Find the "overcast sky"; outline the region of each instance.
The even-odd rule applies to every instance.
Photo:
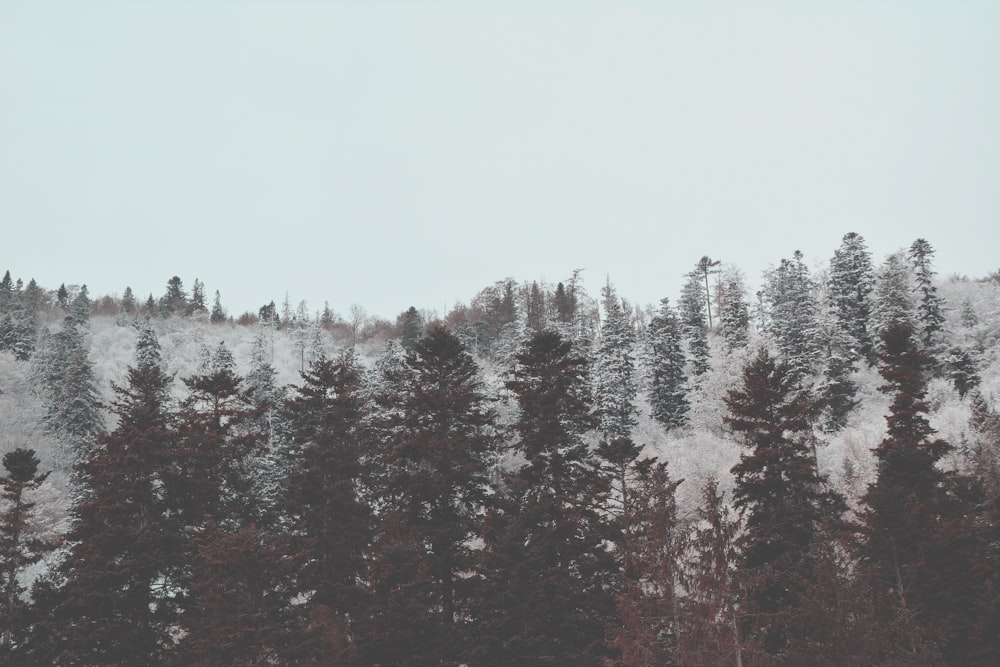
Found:
[[[876,260],[922,236],[932,242],[939,272],[981,276],[1000,267],[1000,3],[920,2],[616,2],[0,2],[0,269],[47,287],[86,282],[93,293],[163,294],[168,278],[201,279],[233,315],[285,296],[346,313],[353,302],[387,318],[410,306],[442,309],[507,276],[558,282],[580,267],[594,295],[608,274],[624,297],[642,304],[677,295],[685,273],[704,255],[740,266],[754,289],[763,269],[800,248],[812,266],[828,260],[847,231],[863,234]]]

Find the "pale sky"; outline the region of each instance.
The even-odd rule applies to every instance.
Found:
[[[0,269],[50,288],[87,282],[92,294],[119,293],[129,284],[139,296],[163,294],[168,278],[179,274],[187,288],[199,277],[234,315],[288,295],[316,310],[326,301],[343,315],[353,302],[389,319],[411,305],[441,310],[504,277],[558,282],[580,267],[593,295],[609,274],[621,295],[640,305],[677,295],[685,274],[704,255],[740,266],[754,290],[763,269],[800,248],[811,266],[828,260],[847,231],[864,235],[876,261],[922,236],[934,245],[937,271],[980,277],[1000,267],[1000,2],[311,2],[0,2]]]

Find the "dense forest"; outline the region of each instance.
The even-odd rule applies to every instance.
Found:
[[[180,277],[169,278],[163,295],[90,295],[83,281],[54,288],[5,276],[0,284],[0,665],[470,665],[736,665],[1000,665],[1000,271],[986,277],[937,276],[932,245],[922,238],[875,263],[862,237],[851,232],[827,261],[810,266],[798,251],[770,267],[755,293],[737,267],[704,256],[689,268],[675,304],[631,305],[606,277],[592,296],[578,271],[557,284],[503,279],[443,314],[410,307],[393,322],[374,318],[355,305],[345,318],[326,305],[317,313],[289,298],[234,317],[196,278],[189,293]]]

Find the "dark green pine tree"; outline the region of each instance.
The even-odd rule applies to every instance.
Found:
[[[527,463],[506,475],[497,500],[486,519],[482,557],[487,585],[477,603],[477,647],[479,653],[471,663],[486,665],[601,665],[613,652],[605,637],[605,629],[616,614],[614,586],[618,569],[606,542],[614,536],[605,510],[610,481],[583,438],[596,424],[589,407],[587,358],[574,354],[572,344],[553,331],[536,332],[519,355],[513,377],[506,386],[516,395],[520,412],[515,428],[519,437],[515,448]]]
[[[396,400],[400,409],[382,432],[386,437],[380,448],[377,496],[381,506],[372,555],[371,589],[375,609],[365,630],[364,661],[373,664],[415,665],[460,663],[469,649],[468,630],[470,589],[477,585],[474,544],[480,518],[489,499],[489,471],[496,447],[496,415],[485,393],[478,366],[456,336],[436,325],[407,353],[402,385],[397,388]]]
[[[915,287],[919,295],[917,306],[917,319],[922,345],[933,354],[937,351],[937,347],[940,343],[940,337],[945,321],[942,311],[942,302],[937,293],[937,289],[934,283],[934,272],[932,268],[932,259],[935,252],[930,244],[924,239],[917,239],[910,246],[908,254],[914,272],[915,282]]]
[[[183,287],[183,282],[179,276],[174,276],[168,280],[166,292],[160,300],[159,306],[161,314],[165,317],[173,315],[180,315],[187,313],[188,303],[188,299],[187,294]]]
[[[220,292],[216,290],[210,316],[210,322],[213,324],[218,324],[225,323],[226,319],[226,313],[222,305],[221,300]]]
[[[0,313],[4,313],[9,312],[12,304],[14,292],[14,284],[9,270],[6,270],[2,279],[0,279]]]
[[[982,379],[977,371],[977,364],[967,349],[959,347],[953,347],[944,362],[947,377],[952,383],[959,395],[960,399],[964,400],[965,396],[980,385]]]
[[[290,664],[345,665],[356,664],[360,620],[368,610],[367,595],[363,585],[366,578],[366,556],[373,532],[373,512],[362,496],[363,466],[369,463],[370,440],[365,433],[360,367],[352,349],[333,360],[321,359],[310,365],[287,405],[289,427],[302,455],[291,475],[286,506],[291,531],[289,564],[294,588],[289,592],[302,601],[294,607],[295,639],[282,657]]]
[[[609,280],[602,290],[605,318],[602,324],[600,341],[593,355],[592,371],[593,385],[593,400],[601,431],[606,439],[611,439],[628,436],[637,423],[635,401],[637,389],[632,351],[635,341],[635,334],[627,313]]]
[[[546,305],[545,294],[542,290],[537,281],[533,281],[529,289],[527,289],[524,297],[525,303],[524,309],[527,329],[533,333],[541,330],[545,328],[547,320],[546,313]]]
[[[914,327],[902,322],[883,332],[879,369],[886,383],[879,389],[892,397],[887,419],[887,435],[875,450],[878,463],[877,478],[865,494],[862,518],[861,572],[870,577],[874,616],[869,624],[884,641],[885,651],[872,657],[883,664],[992,664],[1000,654],[996,637],[982,631],[982,620],[996,615],[996,602],[981,593],[991,579],[995,583],[996,556],[990,556],[974,523],[975,504],[969,501],[966,481],[956,474],[943,471],[937,464],[952,446],[937,438],[927,419],[926,378],[932,359],[917,341]]]
[[[26,663],[28,622],[27,617],[28,603],[23,596],[25,590],[19,581],[27,568],[36,563],[57,545],[53,542],[45,540],[33,534],[31,525],[35,516],[33,494],[47,478],[49,473],[38,474],[39,460],[32,449],[17,448],[3,456],[3,464],[6,474],[0,477],[1,495],[5,508],[0,517],[0,572],[2,576],[2,598],[0,602],[0,663],[13,665]]]
[[[35,598],[48,607],[35,624],[30,644],[28,664],[143,666],[162,663],[162,652],[173,644],[176,588],[170,583],[171,563],[176,563],[180,533],[164,502],[163,471],[171,451],[172,417],[168,403],[171,379],[163,373],[154,353],[128,370],[126,385],[113,385],[115,400],[111,407],[118,421],[114,432],[102,433],[87,458],[76,464],[82,491],[72,511],[74,522],[66,540],[71,547],[52,580],[63,583],[54,591],[51,582],[36,587]],[[141,337],[140,342],[154,349],[156,345]]]
[[[574,296],[571,291],[567,291],[563,283],[559,282],[556,287],[552,301],[552,305],[554,309],[554,317],[558,322],[568,324],[574,321],[576,306]]]
[[[859,234],[852,232],[844,236],[830,263],[830,271],[828,281],[828,293],[829,305],[835,320],[835,325],[843,336],[844,341],[851,348],[835,350],[850,360],[863,359],[874,362],[874,348],[870,324],[870,317],[872,308],[871,295],[874,288],[875,276],[870,254],[863,238]]]
[[[741,439],[746,450],[733,470],[735,478],[734,505],[743,517],[745,529],[739,540],[739,579],[745,594],[742,607],[742,633],[747,642],[773,657],[815,655],[815,642],[822,629],[800,616],[808,598],[807,582],[813,581],[817,548],[827,526],[838,520],[845,508],[841,497],[826,489],[817,469],[812,431],[820,406],[809,390],[798,388],[798,374],[787,362],[776,363],[763,348],[743,369],[740,387],[729,391],[724,399],[730,414],[724,420]]]
[[[661,301],[660,309],[649,323],[642,350],[642,359],[649,377],[648,396],[651,408],[651,416],[668,430],[686,425],[689,406],[686,395],[685,361],[680,323],[668,300],[664,297]]]

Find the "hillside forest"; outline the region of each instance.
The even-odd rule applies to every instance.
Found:
[[[231,315],[203,283],[171,277],[162,295],[90,295],[83,277],[54,287],[4,274],[0,289],[0,665],[127,666],[305,665],[390,666],[892,666],[1000,664],[1000,271],[980,278],[937,275],[932,244],[922,238],[876,260],[859,234],[848,233],[825,261],[793,253],[767,269],[756,292],[736,265],[706,257],[679,269],[679,298],[649,305],[630,304],[605,276],[589,291],[580,270],[557,284],[504,278],[442,314],[411,307],[392,321],[371,317],[357,304],[345,315],[265,294],[257,311]]]

